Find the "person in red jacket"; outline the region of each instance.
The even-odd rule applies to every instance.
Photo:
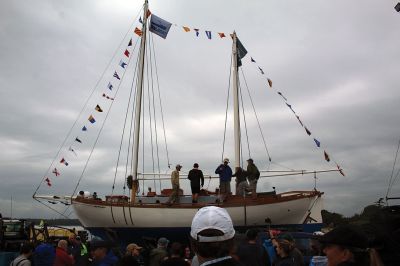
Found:
[[[75,262],[74,261],[73,256],[68,254],[67,252],[68,246],[68,242],[65,240],[60,240],[56,249],[56,254],[54,264],[54,266],[73,266]]]

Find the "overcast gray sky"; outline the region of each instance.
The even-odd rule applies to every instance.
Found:
[[[149,3],[152,13],[174,24],[166,40],[154,35],[161,93],[163,99],[167,138],[171,164],[183,163],[183,172],[188,172],[194,162],[198,162],[205,173],[211,174],[221,159],[226,93],[228,85],[231,43],[229,38],[219,39],[215,32],[236,32],[249,53],[243,60],[243,69],[255,104],[266,141],[273,161],[290,168],[314,170],[335,168],[335,164],[324,162],[323,150],[318,149],[276,92],[266,86],[266,76],[272,80],[275,88],[283,93],[301,119],[328,152],[344,169],[346,178],[337,173],[318,175],[317,188],[325,192],[325,209],[348,215],[361,212],[363,207],[385,196],[400,135],[399,123],[400,15],[393,9],[397,1],[343,0],[329,1],[264,1],[212,0],[194,1],[180,0],[162,1],[154,0]],[[98,94],[102,93],[117,66],[127,42],[124,38],[142,7],[142,1],[105,0],[39,1],[6,0],[0,2],[0,127],[0,213],[9,217],[13,197],[13,215],[21,217],[59,217],[33,201],[31,197],[93,88],[116,50],[117,54],[103,77]],[[85,177],[78,188],[106,194],[111,192],[124,108],[129,85],[127,80],[117,97]],[[53,184],[52,188],[41,186],[39,193],[71,193],[81,172],[96,132],[105,114],[95,113],[91,110],[98,120],[84,137],[85,143],[77,147],[73,140],[87,117],[85,113],[67,142],[73,144],[78,153],[77,159],[64,148],[58,159],[64,155],[70,162],[69,167],[54,164],[62,173],[58,178],[48,174]],[[277,177],[261,180],[259,190],[269,190],[276,185],[278,192],[314,188],[313,176]],[[248,121],[252,155],[259,168],[266,169],[268,165],[255,120],[249,114]],[[228,134],[226,156],[232,159],[232,135]],[[196,38],[193,31],[185,33],[180,26],[200,29],[201,35]],[[91,107],[99,103],[106,111],[108,102],[98,97],[93,100]],[[400,196],[400,185],[397,181],[390,196]],[[212,30],[213,40],[206,39],[204,30]],[[264,77],[257,69],[258,65],[265,71]],[[258,63],[250,63],[251,55]],[[216,183],[212,182],[208,188],[213,189]],[[137,39],[130,29],[129,35]],[[165,162],[161,168],[166,171]]]

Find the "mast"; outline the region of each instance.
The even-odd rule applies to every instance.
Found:
[[[147,31],[147,20],[148,4],[148,0],[145,0],[144,6],[142,34],[139,55],[138,79],[137,82],[136,99],[134,127],[134,138],[132,152],[132,171],[133,181],[137,180],[138,168],[139,137],[140,133],[140,123],[141,113],[142,99],[143,85],[144,67],[145,51]],[[131,195],[131,203],[134,203],[136,195],[136,190],[132,186]]]
[[[234,114],[234,135],[235,151],[234,149],[235,155],[235,162],[234,160],[235,171],[239,166],[240,168],[240,126],[239,105],[239,101],[238,78],[238,58],[237,43],[237,39],[236,32],[234,31],[232,36],[233,40],[232,53],[233,59],[232,74],[233,94],[233,98],[234,104],[233,102]]]

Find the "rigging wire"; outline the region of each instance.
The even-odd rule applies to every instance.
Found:
[[[227,94],[226,106],[225,115],[224,131],[223,138],[222,151],[221,158],[221,162],[223,161],[225,148],[226,134],[227,125],[228,113],[229,104],[230,90],[231,77],[232,73],[231,72],[233,60],[233,56],[232,54],[231,59],[230,66],[228,83]]]
[[[392,169],[391,176],[390,176],[388,188],[386,193],[386,197],[387,199],[390,192],[391,188],[394,183],[394,180],[396,180],[399,174],[400,170],[400,168],[396,175],[394,179],[393,178],[394,171],[397,161],[398,154],[400,146],[400,140],[399,140],[396,152],[395,158]]]
[[[158,76],[157,59],[155,52],[154,43],[154,39],[152,42],[153,45],[154,57],[155,70],[157,83],[157,87],[159,99],[160,109],[162,122],[164,138],[165,146],[166,151],[168,168],[170,168],[171,165],[170,162],[168,148],[166,134],[165,126],[162,103]],[[154,37],[151,34],[152,38]],[[160,182],[160,186],[161,188],[161,184]]]
[[[157,165],[158,173],[160,173],[161,172],[160,167],[160,163],[159,148],[158,139],[157,120],[155,105],[155,101],[154,82],[153,84],[154,79],[153,78],[151,79],[152,85],[152,92],[153,108],[154,124],[156,147]],[[153,46],[149,44],[150,50],[150,63],[153,64],[153,62],[152,58],[154,57],[153,53],[155,53],[154,48],[154,44]],[[151,72],[151,76],[153,77],[153,67],[150,68]],[[154,42],[154,39],[152,34],[151,37],[149,39],[151,38],[151,42]],[[161,179],[160,182],[160,191],[161,189]],[[155,187],[155,193],[156,191],[156,185]]]
[[[247,81],[242,68],[241,69],[241,70],[243,78],[249,97],[253,110],[260,132],[263,142],[265,148],[268,156],[269,165],[270,165],[272,160],[267,146],[263,132],[260,124],[253,100],[251,96],[250,91],[248,87]]]
[[[113,195],[114,193],[115,186],[118,170],[121,154],[125,133],[128,117],[131,104],[133,88],[135,79],[133,77],[132,81],[129,94],[127,106],[125,114],[125,116],[122,133],[121,135],[121,139],[119,147],[116,165],[114,175],[114,177],[111,194]],[[132,55],[135,50],[138,43],[139,38],[138,38],[133,49],[132,53]],[[135,65],[134,73],[134,77],[136,76],[137,66],[137,62]],[[127,173],[128,158],[127,159],[125,173],[125,177]],[[126,178],[125,180],[124,185],[124,194],[125,192],[126,182]],[[130,57],[128,62],[128,66],[131,59],[131,57]],[[127,157],[129,157],[129,147],[128,150],[128,155]],[[129,137],[129,141],[130,143],[130,139]]]
[[[154,153],[153,134],[152,117],[151,106],[151,102],[150,83],[152,79],[149,78],[149,74],[151,73],[149,70],[149,63],[150,65],[150,69],[152,68],[151,63],[151,61],[149,59],[149,53],[146,52],[146,58],[147,62],[146,66],[147,84],[148,104],[149,127],[150,137],[151,156],[152,158],[152,171],[154,174],[155,170]],[[154,187],[156,187],[156,182],[154,179]],[[150,43],[150,39],[149,37],[147,41]]]

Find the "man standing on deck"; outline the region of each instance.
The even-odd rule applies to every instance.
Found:
[[[246,161],[248,162],[247,171],[248,177],[247,177],[249,181],[249,186],[252,194],[252,198],[255,199],[257,198],[256,189],[258,180],[260,176],[260,173],[256,165],[254,164],[253,159],[250,158]]]
[[[179,171],[181,170],[182,166],[179,164],[176,165],[176,170],[174,170],[171,174],[172,193],[171,194],[167,202],[168,205],[170,205],[174,203],[179,203]]]
[[[200,186],[203,187],[204,183],[204,179],[203,172],[197,168],[199,168],[199,167],[198,163],[194,163],[193,168],[193,169],[189,171],[188,178],[190,181],[192,193],[192,203],[197,203],[198,201],[198,197],[200,190]]]
[[[231,194],[231,188],[230,184],[232,175],[232,170],[229,166],[229,159],[225,158],[222,165],[221,163],[215,171],[215,173],[219,175],[220,179],[220,184],[219,189],[220,187],[220,193],[222,196],[222,200],[224,200],[226,196]]]

